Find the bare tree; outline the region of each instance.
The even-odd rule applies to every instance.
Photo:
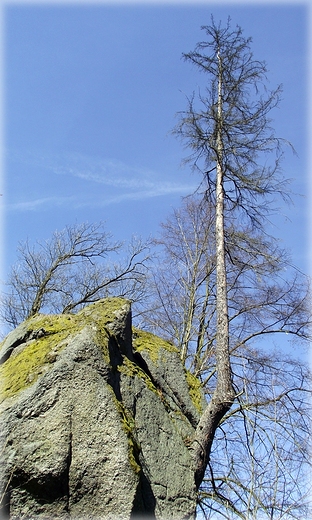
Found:
[[[162,231],[155,243],[160,247],[159,262],[154,265],[150,307],[144,314],[145,326],[152,328],[155,333],[166,337],[178,344],[183,362],[198,376],[204,377],[204,373],[210,365],[210,357],[215,349],[216,337],[216,300],[217,296],[216,261],[214,246],[214,211],[198,196],[185,198],[180,209],[175,210],[162,226]],[[257,338],[273,334],[287,334],[303,340],[309,339],[310,335],[311,316],[309,312],[309,278],[292,266],[288,253],[280,247],[278,241],[270,239],[247,227],[236,230],[231,223],[225,230],[226,241],[228,314],[230,330],[229,339],[229,349],[233,351]]]
[[[68,226],[61,231],[54,232],[50,240],[30,245],[29,241],[20,244],[18,250],[19,258],[16,264],[12,267],[8,285],[9,290],[2,298],[2,318],[8,324],[14,327],[19,323],[39,312],[47,312],[58,313],[72,311],[106,296],[113,295],[123,296],[133,300],[139,299],[144,291],[144,286],[148,256],[148,242],[144,243],[140,238],[133,238],[126,252],[123,248],[123,244],[112,240],[111,234],[106,231],[102,223],[96,224],[83,223],[79,225]],[[111,258],[112,254],[121,255],[121,260],[115,261]]]
[[[240,28],[231,29],[229,20],[225,28],[215,24],[213,18],[211,25],[203,28],[210,40],[198,44],[193,52],[184,55],[185,59],[193,64],[207,75],[207,86],[204,94],[200,92],[197,100],[194,95],[188,102],[188,109],[180,115],[180,121],[175,131],[192,151],[189,160],[202,175],[207,199],[215,208],[216,301],[216,339],[215,352],[217,376],[215,390],[199,423],[194,444],[194,454],[196,469],[196,485],[200,486],[210,459],[210,453],[217,426],[233,405],[236,396],[231,365],[229,338],[228,280],[226,256],[227,243],[225,230],[229,222],[245,223],[262,232],[266,216],[272,207],[270,196],[285,193],[285,181],[280,174],[281,140],[276,137],[270,126],[269,112],[279,103],[280,88],[268,93],[266,89],[266,65],[254,59],[250,49],[251,40],[244,38]]]
[[[161,226],[162,230],[161,236],[153,242],[160,248],[159,263],[154,262],[154,267],[150,283],[150,302],[143,312],[143,326],[147,326],[157,334],[168,338],[179,347],[182,361],[188,365],[194,359],[196,350],[203,350],[205,341],[204,321],[207,328],[208,316],[208,304],[213,303],[214,307],[209,310],[215,315],[215,302],[211,301],[210,291],[215,289],[215,257],[211,237],[214,233],[212,213],[207,211],[207,205],[198,205],[198,199],[188,197],[180,210],[174,210],[172,217],[167,219]],[[154,260],[158,257],[154,253]]]
[[[210,41],[199,43],[194,51],[183,56],[208,76],[208,85],[205,92],[188,100],[188,109],[180,114],[180,121],[175,131],[192,151],[187,160],[203,176],[198,192],[205,192],[194,205],[175,213],[173,220],[165,222],[162,242],[166,249],[167,259],[164,268],[155,274],[155,297],[149,321],[179,343],[182,358],[202,380],[207,396],[208,405],[199,422],[192,447],[195,461],[195,478],[203,507],[208,504],[223,517],[257,518],[257,509],[270,518],[278,518],[296,509],[298,519],[307,504],[297,485],[294,492],[286,481],[293,468],[287,461],[293,460],[302,478],[308,463],[307,450],[308,374],[292,381],[292,363],[282,358],[284,381],[276,377],[278,364],[271,354],[266,365],[260,350],[251,348],[256,339],[285,333],[304,340],[308,338],[311,319],[308,304],[309,294],[306,277],[291,267],[287,254],[277,246],[276,240],[267,236],[265,228],[266,218],[273,210],[272,201],[278,194],[287,199],[286,182],[280,172],[282,140],[277,138],[270,126],[269,112],[279,103],[280,87],[271,93],[266,90],[266,68],[264,63],[254,60],[250,48],[250,40],[243,37],[241,29],[231,30],[230,20],[225,28],[212,22],[211,26],[204,28]],[[263,493],[253,485],[259,472],[255,456],[261,462],[261,447],[269,453],[270,475],[263,483]],[[239,462],[234,459],[232,436],[238,438],[250,455],[248,469],[239,473]],[[211,449],[218,458],[220,446],[224,451],[222,461],[228,456],[227,470],[220,474]],[[305,443],[301,450],[296,449],[296,424],[286,417],[286,411],[298,424]],[[262,374],[267,394],[252,393],[251,388],[259,389],[258,378],[263,368],[271,368]],[[253,370],[246,375],[245,366],[252,362]],[[236,433],[232,425],[235,418],[240,427]],[[266,431],[272,432],[275,442],[266,437]],[[188,220],[182,223],[183,211],[188,213]],[[290,427],[286,444],[283,433]],[[270,486],[276,486],[274,498]],[[222,506],[218,510],[212,501]],[[266,430],[265,417],[270,427]],[[259,453],[254,455],[255,445]],[[270,499],[264,500],[265,492]]]
[[[223,418],[217,431],[208,468],[199,492],[199,504],[205,518],[252,519],[293,519],[311,518],[311,473],[310,418],[311,376],[307,368],[303,363],[277,353],[261,354],[260,349],[246,348],[236,354],[232,365],[236,381],[243,390],[232,409]]]
[[[230,225],[225,231],[228,250],[226,254],[227,262],[229,334],[229,344],[233,385],[237,394],[236,403],[221,420],[215,433],[210,460],[202,483],[199,489],[199,506],[208,518],[277,518],[281,518],[286,514],[291,518],[307,517],[309,497],[307,493],[310,464],[308,447],[309,437],[310,392],[311,376],[303,363],[290,358],[280,349],[278,354],[268,347],[275,337],[278,345],[282,337],[295,339],[298,344],[305,344],[310,337],[311,314],[309,310],[309,290],[307,277],[292,267],[287,253],[274,241],[249,228],[237,231]],[[190,370],[201,379],[208,402],[213,398],[217,377],[215,353],[216,347],[216,284],[213,217],[213,207],[203,204],[200,195],[185,198],[180,209],[174,211],[162,226],[162,233],[156,242],[162,250],[154,269],[150,310],[144,313],[145,326],[160,336],[165,336],[179,346],[182,359]]]

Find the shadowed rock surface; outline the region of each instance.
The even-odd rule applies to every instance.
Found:
[[[186,372],[173,345],[147,332],[132,330],[130,304],[126,300],[114,298],[100,301],[85,308],[77,314],[65,315],[38,315],[25,322],[11,332],[2,344],[0,353],[2,390],[1,417],[1,453],[2,517],[14,519],[47,518],[108,519],[129,519],[138,516],[166,519],[192,518],[195,514],[196,498],[192,457],[187,447],[196,427],[203,402],[201,391],[197,380]]]

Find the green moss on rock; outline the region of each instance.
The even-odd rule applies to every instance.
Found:
[[[201,383],[197,377],[192,374],[189,370],[186,370],[186,379],[189,389],[189,393],[194,406],[201,415],[203,411],[203,400],[202,387]]]
[[[81,318],[85,319],[86,322],[91,322],[102,326],[106,326],[113,321],[114,317],[125,305],[129,305],[129,301],[125,299],[121,298],[106,298],[99,301],[88,305],[81,310],[77,315]]]
[[[145,384],[150,390],[156,393],[157,393],[157,390],[149,377],[138,365],[127,358],[125,357],[122,364],[118,366],[118,370],[119,372],[124,374],[129,377],[131,377],[138,376]]]
[[[134,327],[133,330],[133,348],[138,352],[147,351],[152,361],[153,361],[156,365],[162,350],[178,353],[178,349],[171,343],[167,341],[162,339],[155,335],[149,332],[140,330]]]
[[[113,392],[113,398],[116,408],[120,415],[122,427],[126,434],[128,442],[128,447],[129,461],[135,473],[140,473],[141,467],[139,461],[139,453],[141,449],[140,445],[136,437],[135,432],[135,422],[133,417],[130,411],[126,408],[122,402],[117,399]]]
[[[104,357],[107,352],[107,341],[108,337],[105,327],[113,321],[117,312],[129,302],[121,298],[107,298],[83,308],[78,314],[43,315],[37,315],[31,318],[26,322],[28,331],[31,332],[42,328],[45,332],[44,336],[27,342],[16,348],[8,359],[0,368],[0,377],[2,389],[0,402],[7,398],[32,385],[42,373],[49,369],[50,364],[54,362],[58,354],[67,344],[66,339],[80,331],[87,325],[94,326],[96,339],[102,348]]]
[[[47,315],[42,315],[28,320],[29,324],[29,331],[38,330],[44,327],[45,335],[41,338],[28,341],[20,352],[18,347],[0,368],[0,378],[2,382],[2,390],[1,401],[8,397],[11,397],[21,390],[33,384],[49,365],[55,360],[55,356],[48,356],[52,351],[59,352],[67,345],[66,340],[77,328],[77,317],[73,315],[59,315],[55,316]]]

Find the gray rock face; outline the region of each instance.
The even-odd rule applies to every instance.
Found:
[[[196,498],[192,457],[187,446],[198,420],[201,395],[196,385],[192,389],[176,350],[172,345],[146,332],[135,331],[132,338],[130,304],[123,299],[107,299],[87,307],[76,315],[45,316],[39,315],[22,324],[3,342],[0,357],[2,361],[1,447],[2,515],[12,519],[52,518],[103,519],[128,519],[140,516],[162,519],[192,518],[195,514]],[[199,398],[194,400],[194,388]]]

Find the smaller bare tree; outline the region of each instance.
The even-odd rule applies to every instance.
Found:
[[[230,225],[226,226],[229,329],[229,346],[236,399],[231,409],[223,416],[216,430],[210,459],[198,493],[198,507],[203,518],[252,519],[308,518],[310,508],[309,493],[309,475],[311,468],[309,457],[309,429],[311,376],[305,362],[286,355],[284,338],[296,340],[296,346],[305,345],[311,337],[310,330],[311,320],[308,278],[293,267],[286,251],[282,250],[277,241],[247,226]],[[155,267],[149,293],[151,304],[142,316],[146,327],[171,340],[179,347],[181,358],[189,370],[201,380],[208,403],[213,397],[217,382],[216,355],[216,277],[214,244],[213,207],[209,208],[200,196],[189,196],[162,225],[162,232],[157,241],[162,251],[159,263]],[[273,348],[275,341],[277,353]]]
[[[266,353],[252,347],[244,346],[235,356],[233,365],[236,381],[243,388],[243,392],[238,398],[237,403],[225,416],[217,429],[210,462],[200,489],[198,503],[204,518],[217,520],[221,518],[251,520],[264,519],[271,520],[311,518],[311,455],[310,421],[311,375],[304,363],[279,353]]]
[[[7,285],[9,290],[2,296],[2,320],[11,327],[15,327],[22,321],[40,312],[62,313],[76,310],[88,304],[110,295],[127,297],[135,301],[141,298],[144,293],[146,270],[146,265],[148,261],[148,242],[144,242],[138,238],[133,238],[125,253],[122,242],[113,241],[111,234],[105,230],[102,222],[95,224],[84,223],[66,227],[61,231],[55,231],[50,240],[32,245],[27,241],[18,245],[18,261],[12,268]],[[120,255],[120,260],[112,261],[111,254]]]

